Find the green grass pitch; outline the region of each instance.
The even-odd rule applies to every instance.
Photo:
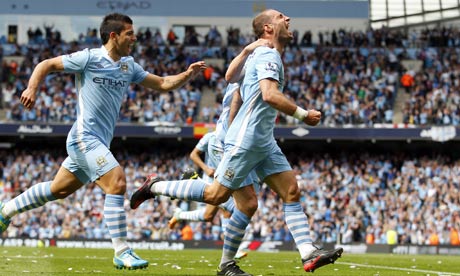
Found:
[[[92,275],[216,275],[216,267],[220,259],[221,250],[185,250],[181,251],[135,250],[140,256],[149,260],[150,264],[148,268],[143,270],[116,270],[112,264],[112,250],[102,249],[74,249],[52,248],[6,247],[0,247],[0,275]],[[368,275],[373,276],[424,275],[460,276],[459,257],[453,256],[427,255],[406,255],[372,254],[358,255],[345,253],[335,264],[323,267],[314,272],[314,276],[331,275]],[[248,257],[240,261],[239,265],[245,271],[254,275],[309,275],[309,273],[304,272],[297,252],[283,252],[273,253],[249,252]]]

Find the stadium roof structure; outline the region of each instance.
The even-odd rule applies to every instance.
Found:
[[[382,25],[391,28],[405,28],[432,25],[439,25],[446,22],[460,20],[460,0],[370,0],[370,23],[373,28],[380,28]]]

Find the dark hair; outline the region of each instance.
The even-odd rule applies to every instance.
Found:
[[[105,16],[100,26],[100,35],[102,40],[102,44],[104,45],[108,42],[110,35],[111,32],[116,32],[114,33],[120,34],[124,28],[124,24],[133,24],[133,23],[132,19],[128,16],[123,14],[117,13],[113,13]]]

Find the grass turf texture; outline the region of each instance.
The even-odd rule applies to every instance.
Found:
[[[216,267],[220,259],[221,251],[217,250],[152,251],[142,250],[135,250],[140,256],[147,259],[150,263],[148,269],[138,270],[116,270],[112,264],[112,250],[100,249],[72,249],[50,248],[8,247],[0,247],[0,255],[2,259],[0,263],[0,275],[216,275]],[[424,255],[400,255],[378,254],[355,255],[344,252],[343,256],[334,264],[323,267],[315,271],[313,275],[317,276],[326,275],[369,275],[373,276],[422,275],[443,275],[460,276],[458,257],[454,256]],[[309,275],[303,270],[298,253],[294,252],[263,253],[258,252],[249,252],[249,256],[238,263],[243,270],[254,275]]]

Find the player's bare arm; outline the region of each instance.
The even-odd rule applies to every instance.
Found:
[[[35,104],[36,100],[36,95],[40,84],[48,74],[52,72],[63,71],[64,67],[61,56],[53,58],[44,60],[37,65],[34,70],[29,80],[27,88],[23,92],[20,99],[21,103],[29,110],[33,108]]]
[[[204,61],[200,61],[191,64],[187,70],[183,72],[176,75],[170,76],[161,77],[153,74],[148,74],[147,77],[140,84],[144,86],[160,92],[167,92],[178,88],[184,85],[188,81],[194,78],[206,68],[206,65]]]
[[[309,125],[314,126],[318,124],[321,118],[321,112],[314,110],[309,110],[307,111],[299,107],[293,102],[284,96],[284,95],[278,88],[278,82],[273,79],[264,79],[259,81],[260,87],[262,94],[263,100],[271,106],[279,111],[296,118],[300,120]]]
[[[233,92],[232,102],[231,102],[228,121],[228,125],[230,126],[239,110],[242,104],[242,100],[240,92],[240,91],[239,87],[237,90]]]
[[[269,40],[261,38],[249,44],[233,59],[228,68],[225,75],[226,82],[233,83],[239,81],[244,75],[243,68],[246,61],[249,56],[256,48],[260,46],[264,46],[273,47],[273,44]]]
[[[213,178],[215,169],[208,166],[205,163],[202,159],[200,155],[204,153],[199,150],[199,149],[195,147],[190,154],[190,159],[198,166],[203,170],[205,174]]]

